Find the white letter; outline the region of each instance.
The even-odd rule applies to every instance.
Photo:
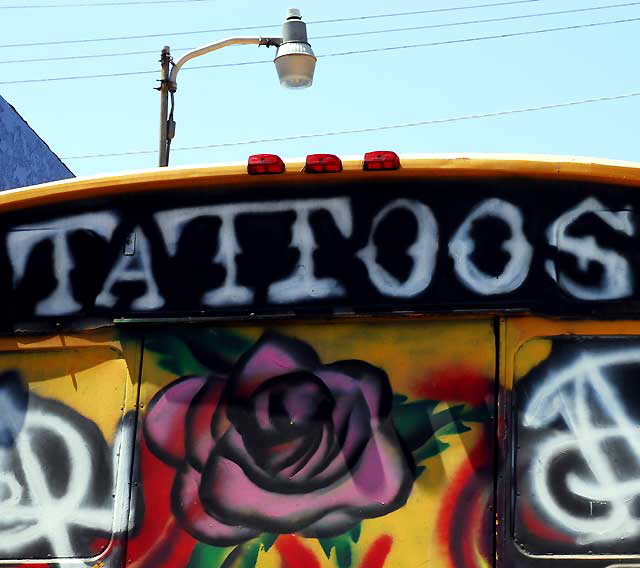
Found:
[[[343,287],[333,278],[316,278],[314,268],[313,253],[317,246],[309,221],[310,211],[323,209],[329,212],[335,221],[338,228],[344,237],[350,237],[352,229],[352,219],[349,200],[345,198],[338,198],[328,200],[291,202],[291,208],[297,213],[292,229],[292,238],[290,246],[298,248],[300,256],[293,273],[285,279],[272,284],[268,292],[269,300],[275,303],[283,303],[312,298],[319,298],[342,297],[345,292]]]
[[[483,295],[502,294],[512,292],[520,286],[528,275],[532,254],[532,249],[523,232],[523,222],[520,210],[510,203],[497,198],[486,200],[474,208],[456,232],[449,245],[449,254],[453,258],[456,274],[465,286],[471,290]],[[499,276],[494,276],[481,271],[470,258],[475,249],[475,244],[471,236],[472,224],[483,217],[493,217],[503,220],[510,230],[512,236],[501,245],[501,250],[509,253],[510,259]]]
[[[235,220],[238,215],[258,215],[294,211],[296,216],[292,230],[291,246],[297,247],[301,253],[297,267],[289,277],[270,286],[268,293],[270,301],[280,303],[308,298],[339,296],[345,292],[336,280],[329,278],[317,279],[314,275],[312,254],[317,246],[307,217],[312,210],[326,209],[332,216],[342,234],[347,238],[351,234],[351,214],[348,198],[334,198],[318,200],[292,200],[284,201],[243,203],[196,207],[160,212],[155,215],[170,254],[176,255],[178,239],[186,224],[199,217],[214,216],[220,218],[222,223],[219,233],[219,247],[213,262],[223,265],[226,271],[225,281],[222,286],[203,295],[202,302],[208,306],[247,305],[253,300],[254,294],[252,290],[237,283],[237,269],[235,259],[242,251],[235,232]]]
[[[8,233],[7,242],[8,252],[13,269],[14,288],[23,277],[26,269],[27,262],[35,246],[44,241],[51,241],[53,248],[53,272],[57,282],[57,286],[50,296],[38,302],[35,307],[35,314],[45,316],[70,314],[80,309],[81,305],[76,302],[72,295],[69,273],[74,268],[72,256],[68,243],[68,235],[79,230],[89,230],[109,240],[117,224],[116,215],[108,212],[82,214],[35,224],[18,226]]]
[[[219,247],[214,261],[224,265],[226,274],[223,286],[203,294],[202,301],[205,305],[212,306],[239,305],[251,303],[254,294],[249,288],[236,284],[237,270],[235,258],[241,252],[241,248],[237,240],[235,230],[235,220],[236,212],[231,208],[225,208],[221,215],[222,224],[219,233]]]
[[[251,303],[254,294],[249,288],[239,285],[236,281],[237,273],[235,258],[241,251],[235,232],[235,216],[243,211],[243,204],[233,205],[192,207],[160,212],[155,214],[156,219],[165,240],[166,245],[170,254],[175,255],[177,251],[178,240],[187,224],[197,218],[204,217],[218,217],[221,221],[218,250],[213,260],[223,265],[226,273],[223,285],[217,289],[206,292],[201,299],[202,303],[209,306],[240,305]]]
[[[586,272],[591,262],[599,263],[604,269],[600,285],[587,286],[577,283],[564,273],[558,273],[555,262],[548,260],[544,263],[548,273],[562,289],[577,298],[584,300],[610,300],[629,296],[633,292],[632,272],[628,261],[616,252],[599,247],[594,236],[573,237],[568,234],[569,226],[585,213],[593,213],[614,229],[629,236],[634,234],[630,211],[608,211],[596,198],[588,198],[580,204],[562,215],[548,228],[547,235],[549,243],[559,251],[572,253],[576,257],[579,269]]]
[[[119,258],[105,281],[102,291],[96,299],[96,305],[107,307],[113,307],[117,301],[117,297],[113,295],[111,291],[117,282],[132,282],[141,281],[146,284],[146,293],[132,302],[131,308],[137,310],[148,310],[160,308],[164,305],[164,300],[159,294],[157,285],[153,277],[150,247],[144,233],[137,227],[133,234],[135,250],[133,255],[124,255]]]
[[[414,297],[426,289],[430,283],[433,273],[438,245],[438,230],[436,221],[430,209],[425,205],[415,200],[397,199],[382,209],[376,216],[373,221],[367,246],[361,250],[357,254],[367,267],[371,281],[382,294],[395,297]],[[417,240],[406,250],[413,260],[413,268],[408,278],[403,284],[379,264],[376,259],[377,251],[374,241],[374,235],[378,226],[385,216],[395,209],[404,209],[413,214],[417,222]]]

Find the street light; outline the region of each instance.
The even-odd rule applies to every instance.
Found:
[[[164,46],[160,59],[162,72],[159,90],[161,95],[160,128],[159,167],[168,166],[170,145],[175,133],[175,122],[173,118],[173,101],[177,86],[176,79],[179,71],[186,62],[194,58],[230,45],[251,44],[261,46],[276,46],[277,50],[274,61],[281,85],[288,88],[305,88],[311,86],[315,67],[316,59],[307,38],[306,25],[302,20],[299,9],[289,9],[282,27],[282,37],[242,37],[228,38],[193,50],[184,55],[174,64],[170,54],[170,47]],[[169,95],[171,95],[172,107],[169,114]]]

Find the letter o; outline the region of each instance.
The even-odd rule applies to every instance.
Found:
[[[357,256],[367,267],[370,279],[376,288],[384,295],[395,297],[413,297],[424,291],[430,283],[432,278],[438,246],[438,230],[436,221],[429,207],[415,200],[397,199],[383,208],[374,218],[366,247],[357,252]],[[374,242],[374,233],[381,222],[390,212],[403,208],[413,214],[417,222],[417,237],[415,242],[406,250],[413,260],[413,267],[409,276],[404,282],[400,281],[376,261],[377,249]]]
[[[521,211],[512,204],[498,198],[492,198],[484,201],[474,208],[454,235],[449,245],[449,254],[453,258],[455,271],[458,277],[467,288],[482,295],[490,295],[510,293],[518,288],[525,280],[529,271],[532,255],[532,248],[523,232],[523,221]],[[500,275],[494,276],[481,271],[470,258],[475,249],[475,245],[470,234],[473,223],[484,217],[495,217],[503,221],[509,228],[512,236],[500,247],[510,255],[509,261]]]

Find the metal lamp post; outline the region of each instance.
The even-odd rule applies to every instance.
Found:
[[[289,9],[282,27],[282,37],[242,37],[228,38],[193,50],[184,55],[173,65],[169,46],[164,47],[161,54],[161,83],[159,88],[161,100],[160,113],[159,167],[168,166],[170,145],[175,133],[175,122],[173,118],[173,98],[177,88],[177,75],[184,64],[194,58],[230,45],[251,44],[261,46],[276,46],[277,50],[274,61],[281,85],[290,88],[305,88],[311,86],[315,67],[316,59],[307,38],[306,25],[301,19],[300,11],[296,9]],[[172,100],[172,108],[169,114],[169,94]]]

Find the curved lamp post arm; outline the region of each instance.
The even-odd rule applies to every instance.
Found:
[[[182,56],[174,65],[170,73],[168,80],[168,86],[170,91],[174,92],[177,88],[176,78],[178,73],[184,64],[194,58],[203,55],[230,45],[255,45],[274,46],[279,47],[282,43],[282,38],[246,37],[235,37],[233,38],[228,38],[206,45],[202,46],[191,51]]]
[[[160,106],[160,128],[159,167],[168,166],[170,145],[175,133],[175,122],[173,118],[173,100],[177,87],[177,76],[181,68],[190,60],[230,45],[245,45],[274,46],[278,48],[274,61],[281,85],[290,88],[304,88],[311,85],[316,62],[316,58],[308,42],[306,24],[302,21],[299,9],[288,9],[286,21],[282,24],[282,37],[232,37],[199,47],[185,54],[173,64],[169,47],[165,46],[161,54],[161,77],[159,90],[161,95]],[[169,114],[169,99],[171,95],[171,111]]]
[[[162,72],[161,84],[158,89],[161,93],[159,167],[168,166],[170,144],[175,132],[175,123],[172,118],[168,113],[168,106],[169,93],[174,94],[177,89],[177,75],[183,65],[192,59],[230,45],[245,45],[274,46],[278,47],[283,44],[283,39],[279,37],[236,37],[225,39],[199,47],[185,54],[169,70],[171,59],[169,49],[166,45],[161,54]]]

